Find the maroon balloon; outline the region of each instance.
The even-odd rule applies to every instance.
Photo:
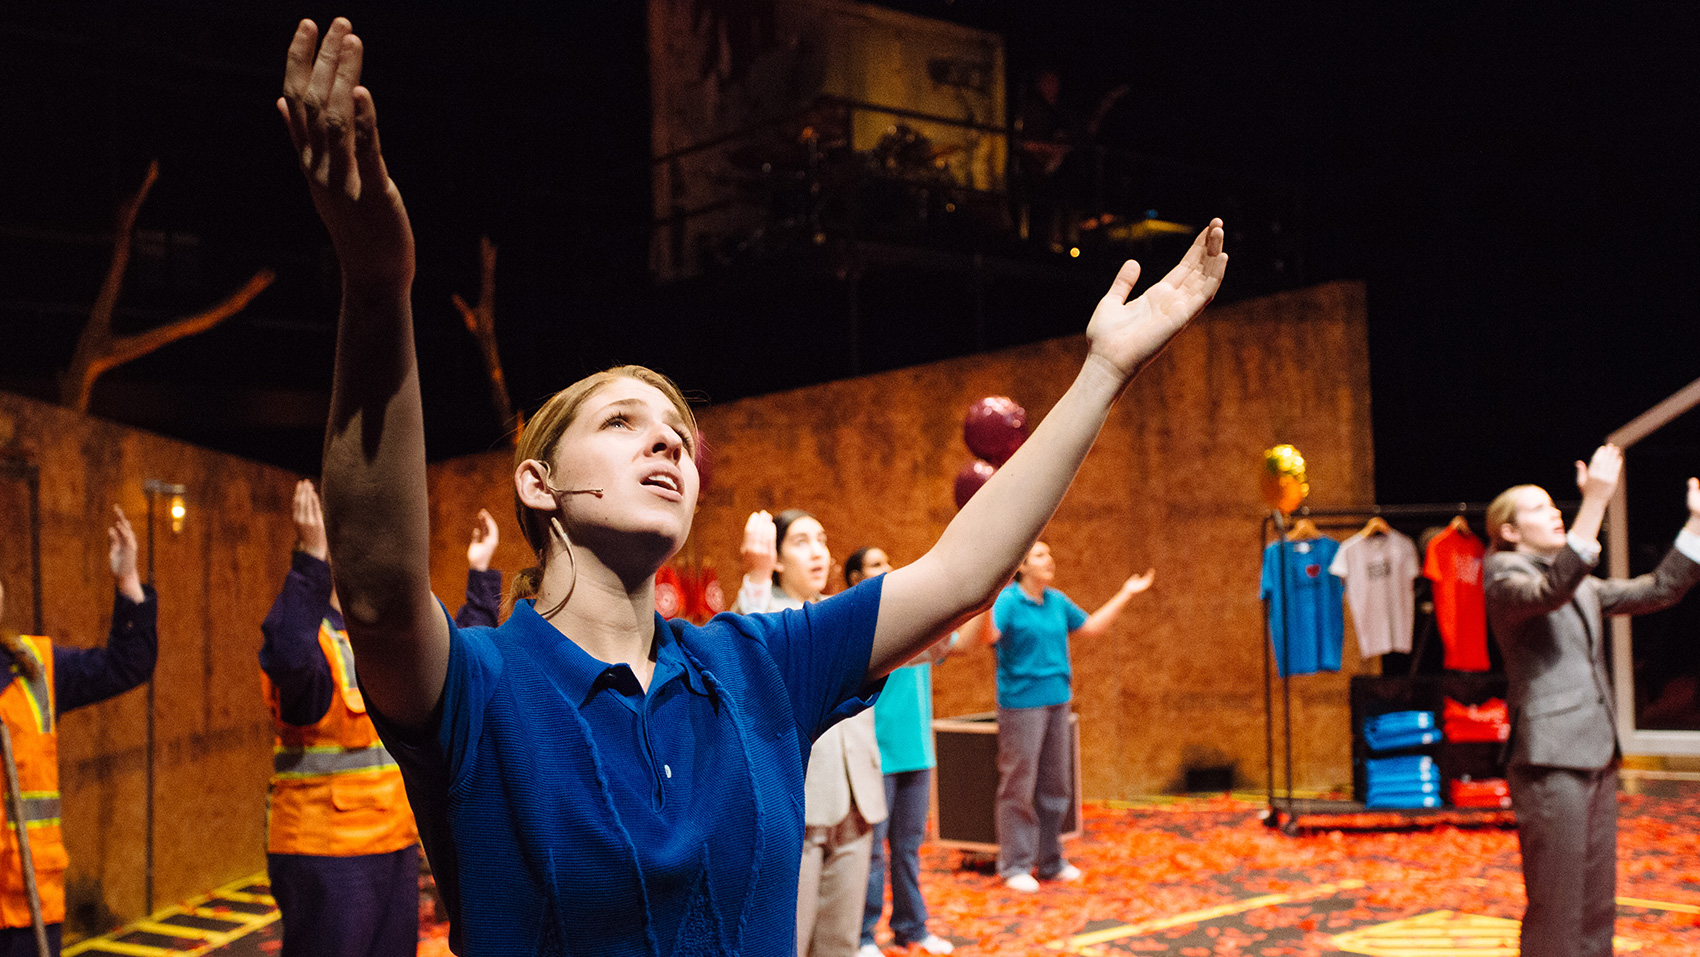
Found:
[[[996,471],[994,466],[985,461],[976,460],[962,467],[954,481],[954,499],[959,510],[975,494]]]
[[[1027,437],[1027,411],[1010,398],[1002,396],[990,396],[979,400],[969,407],[964,422],[964,440],[971,452],[995,466],[1000,466],[1010,458]]]
[[[699,475],[699,500],[706,496],[709,489],[713,470],[713,458],[712,450],[702,431],[698,429],[695,433],[695,450],[694,457]]]

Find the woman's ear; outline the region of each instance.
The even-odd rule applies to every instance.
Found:
[[[536,459],[527,459],[520,463],[514,474],[516,493],[521,503],[528,508],[549,512],[555,511],[558,506],[555,494],[550,487],[548,465]]]
[[[1500,539],[1513,545],[1519,544],[1521,536],[1516,529],[1515,524],[1510,522],[1501,524],[1499,531],[1499,535]]]

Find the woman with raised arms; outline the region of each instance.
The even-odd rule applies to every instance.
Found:
[[[499,629],[457,628],[430,592],[424,436],[410,304],[414,244],[408,217],[380,150],[373,96],[360,83],[363,44],[340,17],[324,34],[304,20],[290,45],[280,110],[342,267],[343,299],[322,485],[332,561],[368,704],[404,772],[427,851],[452,918],[451,945],[460,954],[679,953],[791,954],[805,763],[811,741],[834,722],[865,707],[886,674],[996,595],[1056,507],[1123,387],[1215,295],[1226,264],[1221,223],[1213,220],[1167,277],[1130,302],[1139,267],[1125,264],[1089,321],[1090,352],[1071,387],[1018,453],[976,494],[922,559],[815,604],[774,614],[723,615],[701,628],[654,614],[653,574],[687,539],[698,494],[691,411],[671,382],[644,368],[624,366],[581,380],[547,401],[527,426],[515,457],[516,511],[539,563],[515,583],[526,597]]]

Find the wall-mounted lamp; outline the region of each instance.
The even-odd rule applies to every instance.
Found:
[[[144,482],[144,491],[148,497],[150,513],[156,496],[169,496],[169,513],[172,533],[181,533],[187,514],[185,495],[187,490],[185,485],[154,479],[150,479]]]

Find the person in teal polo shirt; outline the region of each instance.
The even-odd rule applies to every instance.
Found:
[[[1154,571],[1130,577],[1112,598],[1090,616],[1054,587],[1055,562],[1047,543],[1035,542],[1017,570],[1015,579],[996,599],[984,635],[995,646],[997,661],[999,776],[995,818],[999,845],[998,874],[1013,891],[1037,892],[1039,878],[1072,881],[1082,873],[1062,856],[1059,835],[1071,796],[1068,722],[1072,693],[1068,639],[1075,635],[1090,637],[1102,634],[1131,598],[1150,587]]]

